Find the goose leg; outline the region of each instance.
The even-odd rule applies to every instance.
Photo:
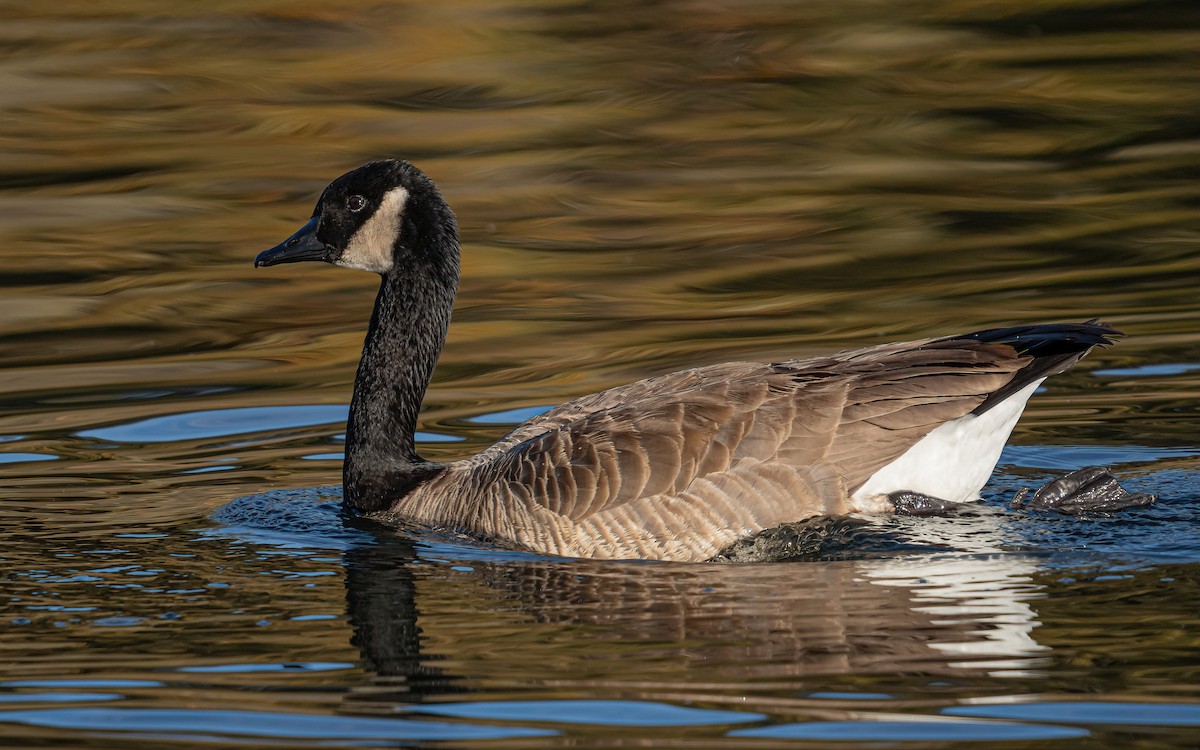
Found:
[[[961,507],[961,503],[951,502],[920,493],[906,490],[900,490],[888,494],[887,496],[897,514],[917,516],[924,516],[947,515],[956,511]]]
[[[859,555],[873,550],[871,545],[878,532],[874,532],[870,523],[861,519],[849,517],[817,516],[761,531],[749,538],[734,542],[709,561],[716,562],[774,562],[804,560],[832,559],[845,554]]]
[[[1030,489],[1026,487],[1017,492],[1010,505],[1015,509],[1046,509],[1069,515],[1075,515],[1092,512],[1109,513],[1152,505],[1157,499],[1157,495],[1148,493],[1129,493],[1102,467],[1085,467],[1047,483],[1030,496]]]

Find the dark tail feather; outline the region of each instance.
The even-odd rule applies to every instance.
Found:
[[[1111,337],[1122,336],[1121,332],[1110,326],[1094,319],[1083,323],[1044,324],[991,329],[943,339],[971,339],[986,343],[997,343],[1009,345],[1022,355],[1033,357],[1032,361],[1018,372],[1008,383],[988,396],[971,414],[980,415],[1036,380],[1066,371],[1093,347],[1113,344]]]

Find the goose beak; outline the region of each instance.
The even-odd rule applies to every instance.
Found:
[[[254,260],[255,268],[287,263],[306,261],[321,261],[328,260],[330,256],[330,249],[316,237],[316,230],[319,223],[319,216],[314,216],[308,223],[283,242],[258,254]]]

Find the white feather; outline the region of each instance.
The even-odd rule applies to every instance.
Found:
[[[1029,398],[1044,379],[1040,379],[1013,394],[981,415],[967,415],[937,427],[898,458],[875,473],[851,497],[860,510],[874,510],[889,493],[904,490],[915,492],[949,502],[964,502],[976,499],[993,471],[1003,449]]]
[[[393,254],[394,244],[399,234],[405,206],[409,196],[404,187],[395,187],[384,194],[377,209],[350,238],[346,248],[334,264],[340,266],[383,274],[391,270],[394,263]]]

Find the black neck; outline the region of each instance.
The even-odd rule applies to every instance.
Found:
[[[357,372],[346,435],[346,456],[344,466],[344,501],[350,506],[363,512],[383,509],[441,470],[443,466],[423,460],[416,450],[414,436],[422,400],[446,337],[457,281],[457,242],[444,256],[441,252],[406,258],[404,263],[383,276]],[[426,265],[428,260],[453,261],[446,264]]]

